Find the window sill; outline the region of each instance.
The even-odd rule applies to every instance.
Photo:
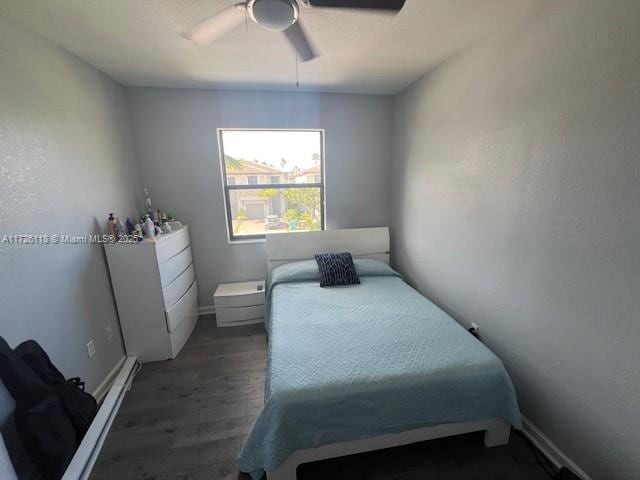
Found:
[[[228,244],[232,245],[245,244],[264,243],[266,239],[265,238],[255,239],[242,239],[232,240],[228,238]]]

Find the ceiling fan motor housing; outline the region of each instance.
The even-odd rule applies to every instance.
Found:
[[[296,0],[250,0],[247,4],[248,12],[253,21],[269,30],[276,31],[283,31],[289,27],[297,21],[299,13],[299,8]]]

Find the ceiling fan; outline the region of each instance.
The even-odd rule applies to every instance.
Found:
[[[246,0],[246,1],[232,5],[201,21],[191,28],[184,36],[198,44],[207,44],[227,33],[248,19],[269,30],[283,32],[290,43],[294,48],[302,61],[309,61],[317,56],[300,22],[300,4],[314,8],[336,8],[372,10],[396,12],[402,9],[406,0]]]

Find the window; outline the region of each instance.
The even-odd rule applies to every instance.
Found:
[[[323,140],[324,131],[318,130],[262,130],[220,129],[218,133],[222,161],[221,165],[227,215],[227,224],[230,241],[261,239],[270,233],[324,230],[324,196],[323,169],[324,165]]]

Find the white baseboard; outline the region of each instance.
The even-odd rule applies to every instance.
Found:
[[[200,306],[199,309],[199,314],[202,315],[215,314],[215,309],[214,305],[208,305],[204,306]]]
[[[109,390],[119,372],[127,357],[123,356],[106,376],[102,382],[98,386],[93,393],[94,397],[99,404],[102,401]]]
[[[585,472],[570,458],[563,452],[541,431],[528,419],[522,416],[523,426],[523,432],[531,441],[557,468],[566,467],[583,480],[592,480],[590,476]]]

